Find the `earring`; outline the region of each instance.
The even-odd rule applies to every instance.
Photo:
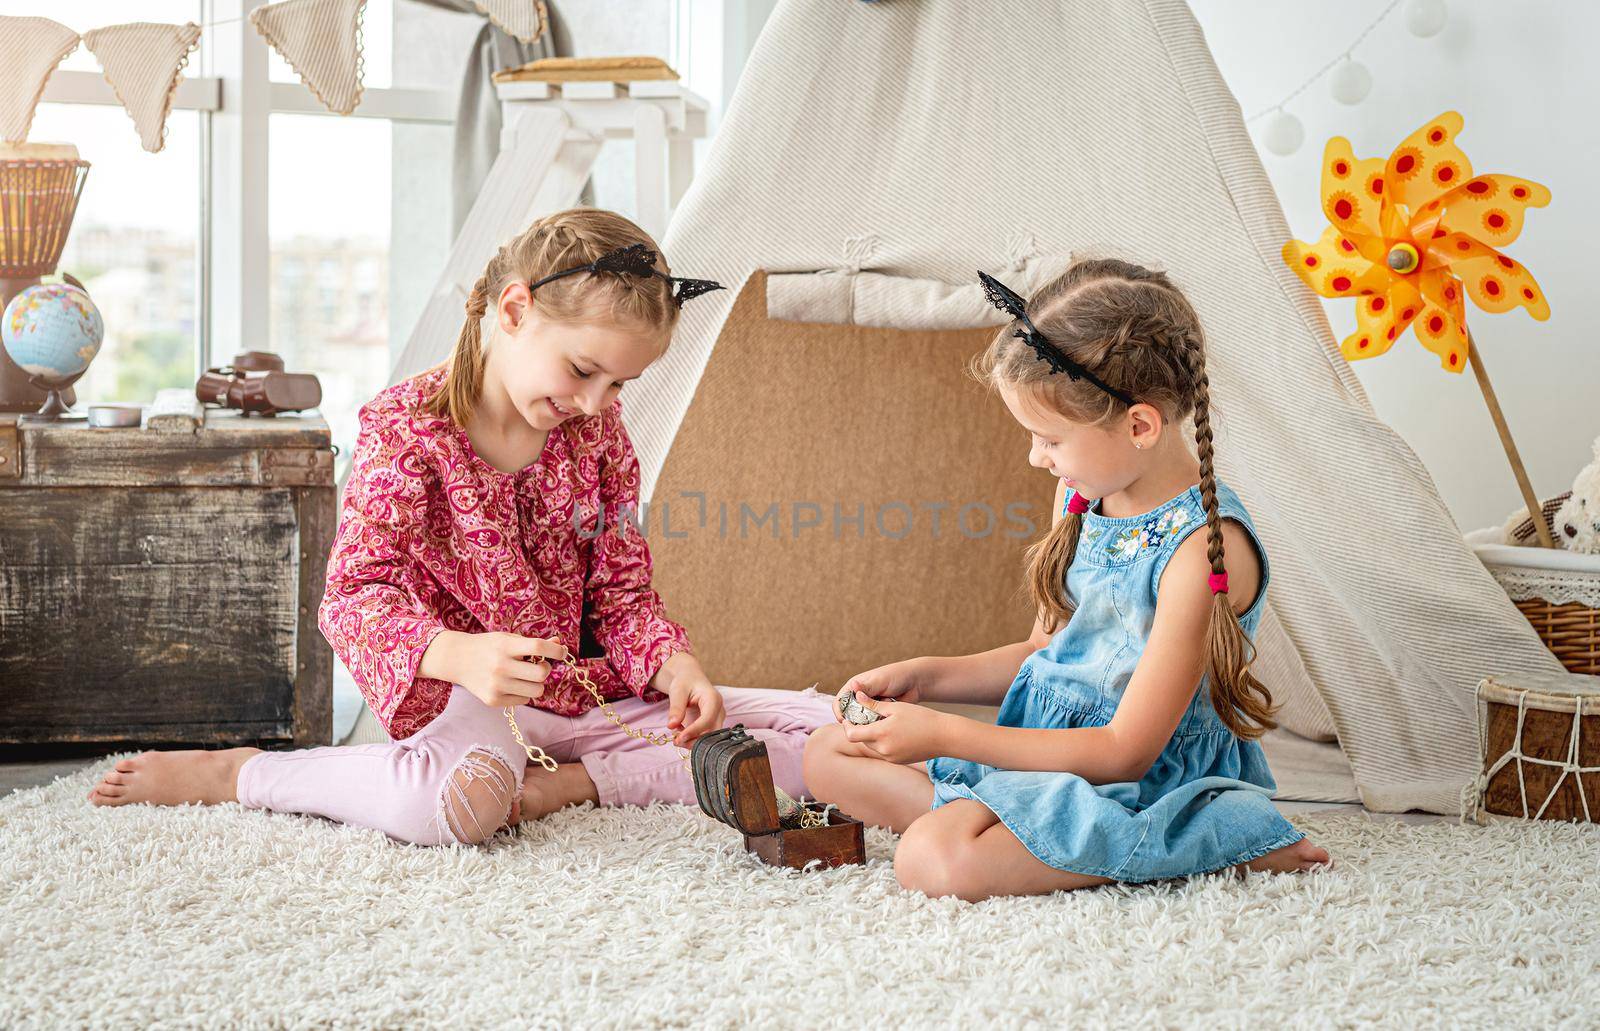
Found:
[[[1141,442],[1135,442],[1135,449],[1142,449],[1143,445]]]

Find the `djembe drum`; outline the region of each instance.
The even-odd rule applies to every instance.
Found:
[[[22,143],[0,145],[0,310],[24,289],[39,284],[42,277],[54,273],[63,251],[89,167],[71,144]],[[35,412],[47,398],[47,391],[34,383],[0,348],[0,412]],[[68,406],[76,399],[69,387],[60,396]]]
[[[1464,793],[1463,815],[1483,823],[1485,815],[1564,821],[1600,822],[1600,677],[1568,674],[1537,678],[1487,677],[1477,687],[1479,742],[1483,771]]]

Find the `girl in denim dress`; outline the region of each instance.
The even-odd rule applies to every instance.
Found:
[[[1039,614],[1030,639],[975,655],[912,658],[862,673],[843,686],[881,714],[876,723],[828,725],[812,734],[805,754],[805,779],[822,800],[902,834],[894,860],[899,883],[932,896],[986,897],[1074,889],[1113,881],[1142,882],[1225,869],[1299,871],[1328,861],[1270,802],[1275,785],[1258,738],[1274,725],[1271,693],[1249,670],[1271,568],[1244,504],[1215,474],[1203,336],[1197,315],[1167,276],[1120,260],[1080,260],[1027,301],[983,275],[988,298],[1013,317],[980,360],[977,368],[1031,438],[1029,462],[1059,478],[1054,526],[1029,552],[1028,581]],[[928,708],[923,702],[1000,704],[995,725]],[[1194,450],[1183,430],[1192,418]]]

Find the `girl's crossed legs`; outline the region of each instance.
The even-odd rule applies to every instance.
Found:
[[[885,826],[901,835],[894,857],[895,874],[901,886],[934,897],[953,895],[972,902],[995,895],[1050,893],[1106,883],[1105,879],[1059,870],[1035,858],[986,805],[967,799],[957,799],[931,810],[934,790],[923,763],[904,765],[893,763],[846,739],[842,724],[820,728],[810,738],[805,753],[805,776],[819,798],[870,824]]]
[[[680,748],[660,747],[629,737],[597,709],[571,718],[524,706],[515,711],[520,732],[562,765],[554,774],[529,764],[500,709],[487,706],[458,686],[443,713],[415,735],[392,743],[263,752],[253,749],[146,753],[120,762],[89,795],[96,804],[219,802],[237,800],[247,807],[323,816],[349,824],[378,829],[400,840],[420,844],[481,843],[513,819],[534,819],[569,803],[591,800],[603,805],[647,804],[654,800],[693,804],[696,794]],[[802,758],[807,734],[832,720],[831,702],[813,693],[724,688],[726,722],[739,723],[766,742],[776,782],[792,795],[810,794],[803,781]],[[638,732],[668,735],[666,704],[625,698],[611,703],[619,716]]]
[[[1108,884],[1106,878],[1060,870],[1035,857],[985,804],[961,797],[932,810],[934,790],[923,763],[899,765],[873,754],[861,744],[847,741],[842,725],[834,724],[814,731],[805,749],[805,776],[820,800],[833,803],[864,822],[887,827],[901,835],[894,857],[895,874],[901,886],[934,897],[953,895],[972,902],[999,895],[1034,895]],[[1240,869],[1280,871],[1301,870],[1328,861],[1326,852],[1305,839],[1244,864]]]

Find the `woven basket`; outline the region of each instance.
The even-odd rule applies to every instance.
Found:
[[[1466,539],[1486,567],[1566,668],[1573,673],[1600,675],[1600,555],[1586,555],[1560,550],[1500,544],[1501,530],[1485,529],[1468,534]]]

